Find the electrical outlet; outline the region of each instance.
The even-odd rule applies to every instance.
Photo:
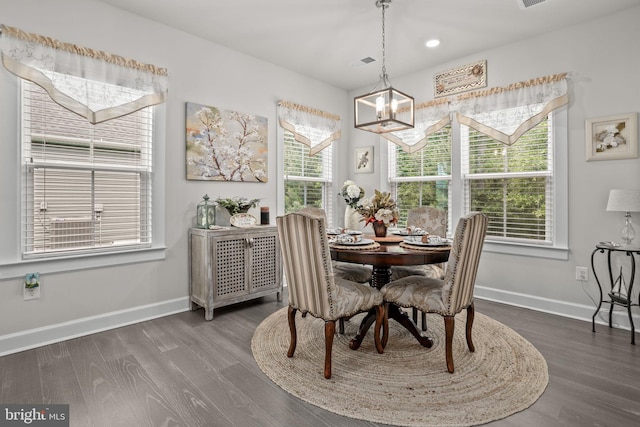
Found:
[[[576,280],[579,281],[588,281],[588,268],[586,267],[576,267],[575,276]]]

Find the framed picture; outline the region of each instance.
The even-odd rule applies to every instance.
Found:
[[[630,159],[638,157],[638,124],[637,113],[629,113],[624,114],[595,118],[586,120],[585,128],[586,142],[586,161]]]
[[[358,148],[354,149],[354,156],[355,162],[354,167],[355,173],[373,173],[374,149],[373,145],[368,147]]]
[[[187,180],[254,182],[267,182],[268,146],[267,118],[249,114],[226,110],[216,107],[186,102],[186,164]]]
[[[483,60],[435,74],[434,79],[434,97],[440,97],[477,89],[482,88],[487,86],[487,61]]]

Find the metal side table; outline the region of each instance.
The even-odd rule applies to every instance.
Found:
[[[612,315],[614,306],[626,307],[631,329],[631,344],[635,345],[635,330],[633,321],[631,308],[640,306],[640,296],[637,303],[633,303],[632,298],[632,293],[635,276],[635,255],[640,255],[640,248],[627,246],[617,246],[607,243],[598,243],[591,256],[591,266],[598,288],[600,295],[599,303],[592,318],[592,331],[595,332],[595,318],[604,303],[610,304],[609,313],[609,327],[612,328]],[[604,254],[606,252],[610,286],[610,290],[607,295],[608,299],[604,299],[603,289],[597,274],[594,261],[597,253]],[[618,275],[614,279],[614,274],[612,268],[612,254],[617,252],[624,253],[629,259],[631,269],[627,284],[621,268]]]

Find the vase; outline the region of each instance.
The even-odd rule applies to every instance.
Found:
[[[350,230],[359,230],[360,226],[360,215],[357,210],[349,206],[347,206],[345,210],[344,223],[344,228]]]
[[[382,222],[373,222],[372,225],[374,232],[375,236],[378,237],[386,237],[387,231],[387,226]]]

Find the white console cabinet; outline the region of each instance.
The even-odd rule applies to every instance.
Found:
[[[276,293],[278,302],[282,300],[282,267],[280,247],[276,226],[258,226],[249,228],[231,228],[219,230],[212,230],[193,228],[189,229],[190,291],[191,309],[195,310],[199,306],[205,308],[205,320],[213,320],[213,309],[220,307]]]

